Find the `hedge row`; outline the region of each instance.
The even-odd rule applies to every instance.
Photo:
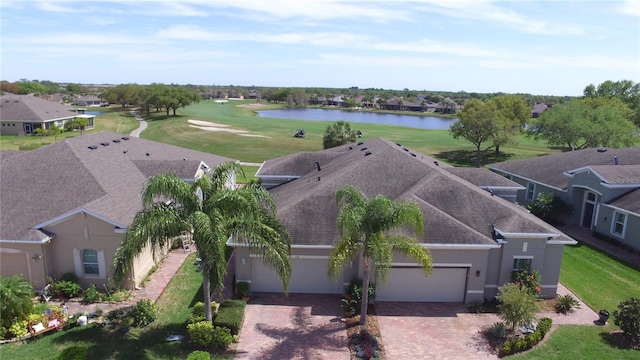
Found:
[[[536,331],[524,337],[505,341],[500,350],[499,356],[502,357],[525,351],[531,348],[542,340],[551,327],[553,321],[549,318],[542,318],[539,322]]]
[[[214,326],[224,327],[230,329],[232,335],[238,335],[243,319],[246,302],[242,300],[224,300],[219,306],[217,315],[214,321]]]

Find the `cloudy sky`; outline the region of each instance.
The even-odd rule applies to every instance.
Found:
[[[346,87],[481,92],[529,93],[543,95],[580,95],[587,84],[627,79],[640,83],[640,0],[578,1],[491,1],[477,0],[363,1],[297,0],[81,1],[19,1],[1,0],[0,79],[11,81],[23,79],[83,83],[164,83],[216,85],[307,87]]]

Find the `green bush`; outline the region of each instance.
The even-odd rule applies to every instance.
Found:
[[[28,333],[28,329],[27,328],[28,324],[26,320],[21,320],[15,322],[10,326],[9,331],[14,337],[21,337],[27,334]]]
[[[55,358],[55,360],[85,360],[86,358],[87,346],[73,346],[65,349],[60,352]]]
[[[33,286],[30,282],[25,280],[21,275],[17,275],[6,277],[0,275],[0,325],[7,327],[13,323],[14,319],[23,320],[32,312],[34,306],[32,299],[34,295],[34,291]]]
[[[102,296],[100,292],[96,288],[95,284],[91,284],[89,288],[85,289],[83,293],[83,302],[87,304],[94,303],[101,301]]]
[[[200,322],[187,325],[187,329],[189,336],[190,340],[194,345],[202,347],[207,347],[211,344],[213,337],[213,323],[206,321],[202,321]]]
[[[356,312],[360,312],[361,308],[363,287],[363,280],[358,278],[353,277],[347,289],[347,293],[351,299],[355,301],[355,308]],[[376,298],[376,294],[375,283],[370,283],[368,289],[368,298],[369,302]]]
[[[214,325],[227,328],[230,330],[232,335],[237,335],[242,324],[246,303],[241,300],[225,300],[220,304],[216,318],[214,321]]]
[[[158,310],[157,306],[154,302],[149,299],[143,299],[138,301],[131,311],[128,316],[132,318],[134,326],[145,326],[150,323],[156,320],[158,315]]]
[[[570,294],[565,294],[567,295],[562,295],[558,297],[558,303],[554,306],[557,312],[565,314],[573,312],[575,308],[580,308],[580,305],[577,299],[576,299]]]
[[[535,332],[526,336],[523,338],[518,338],[505,341],[501,347],[499,353],[500,357],[511,355],[520,352],[530,349],[542,340],[551,327],[553,321],[549,318],[542,318],[539,322]]]
[[[541,280],[541,276],[540,272],[536,270],[532,271],[521,269],[512,272],[511,278],[511,282],[516,284],[523,288],[527,289],[528,291],[537,296],[541,290],[540,284]]]
[[[55,297],[60,297],[69,299],[78,296],[82,291],[82,287],[77,283],[72,281],[64,280],[60,280],[52,284],[52,292]]]
[[[235,290],[236,296],[240,299],[241,299],[246,296],[250,296],[250,284],[247,282],[241,281],[236,283]]]
[[[498,340],[506,338],[507,334],[507,328],[504,322],[497,322],[487,327],[485,332],[489,336],[494,339],[498,339]]]
[[[62,281],[66,281],[70,282],[77,283],[79,282],[78,278],[74,272],[66,272],[61,275],[59,280]]]
[[[629,298],[618,305],[617,309],[613,311],[614,320],[614,324],[620,327],[623,332],[636,341],[640,341],[640,298]]]
[[[498,295],[495,297],[501,302],[498,306],[499,313],[499,317],[505,321],[510,327],[513,332],[517,326],[531,322],[534,318],[539,308],[536,297],[526,288],[514,283],[508,283],[500,287]]]
[[[213,332],[212,337],[211,346],[215,348],[225,348],[232,343],[234,338],[231,333],[230,329],[226,328],[227,327],[213,326]]]
[[[188,355],[187,360],[210,360],[210,355],[209,353],[204,351],[197,350],[192,352]]]

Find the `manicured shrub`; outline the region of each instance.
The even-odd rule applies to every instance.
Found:
[[[150,323],[156,320],[158,315],[158,310],[157,306],[154,302],[149,299],[143,299],[138,301],[131,311],[128,316],[133,319],[133,325],[138,326],[145,326]]]
[[[237,282],[235,287],[235,291],[237,298],[242,299],[246,296],[250,296],[250,285],[248,282],[240,281],[241,282]]]
[[[549,318],[544,318],[539,321],[536,331],[524,337],[522,337],[505,341],[501,347],[499,352],[499,356],[502,357],[510,355],[530,349],[542,340],[551,327],[553,321]]]
[[[95,303],[101,301],[101,294],[97,289],[94,283],[92,285],[83,291],[83,302],[88,304],[93,303]]]
[[[242,324],[246,303],[241,300],[225,300],[219,306],[217,315],[214,321],[214,325],[227,328],[230,330],[232,335],[237,335]]]
[[[199,350],[197,350],[192,352],[188,355],[187,360],[210,360],[210,354],[207,352]]]
[[[233,337],[230,330],[228,328],[217,326],[213,326],[213,334],[211,342],[211,346],[215,348],[225,348],[233,342]]]
[[[573,312],[575,308],[580,308],[580,305],[577,299],[576,299],[570,294],[565,294],[567,295],[562,295],[558,297],[558,302],[555,306],[556,311],[560,313],[567,314]]]
[[[14,322],[9,328],[9,332],[15,337],[21,337],[27,334],[28,333],[28,329],[27,328],[28,324],[26,320],[21,320]]]
[[[205,310],[204,303],[202,302],[197,302],[194,306],[192,310],[192,314],[190,316],[188,320],[188,324],[199,322],[205,320]],[[214,318],[218,308],[218,304],[215,302],[211,302],[211,306],[212,316],[213,314]]]
[[[62,280],[53,283],[51,287],[53,293],[55,297],[59,297],[68,299],[73,298],[79,295],[82,291],[82,287],[78,283],[66,280]]]
[[[202,347],[207,347],[211,344],[213,337],[213,323],[206,321],[190,324],[187,327],[190,340],[194,345]]]
[[[613,313],[614,319],[614,324],[620,327],[621,330],[627,335],[636,341],[640,341],[640,298],[630,298],[621,302]]]
[[[72,346],[67,348],[66,348],[59,353],[55,358],[55,360],[85,360],[86,358],[87,346]]]

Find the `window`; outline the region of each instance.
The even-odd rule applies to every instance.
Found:
[[[514,258],[513,265],[513,271],[523,270],[527,270],[529,271],[531,270],[532,258]]]
[[[529,181],[527,185],[526,196],[526,200],[531,201],[535,200],[534,199],[535,189],[535,183],[530,182]]]
[[[82,261],[83,271],[85,275],[99,275],[98,255],[96,250],[87,249],[82,251]]]
[[[625,228],[627,217],[627,215],[623,213],[617,212],[615,212],[613,218],[611,233],[621,236],[624,236]]]

